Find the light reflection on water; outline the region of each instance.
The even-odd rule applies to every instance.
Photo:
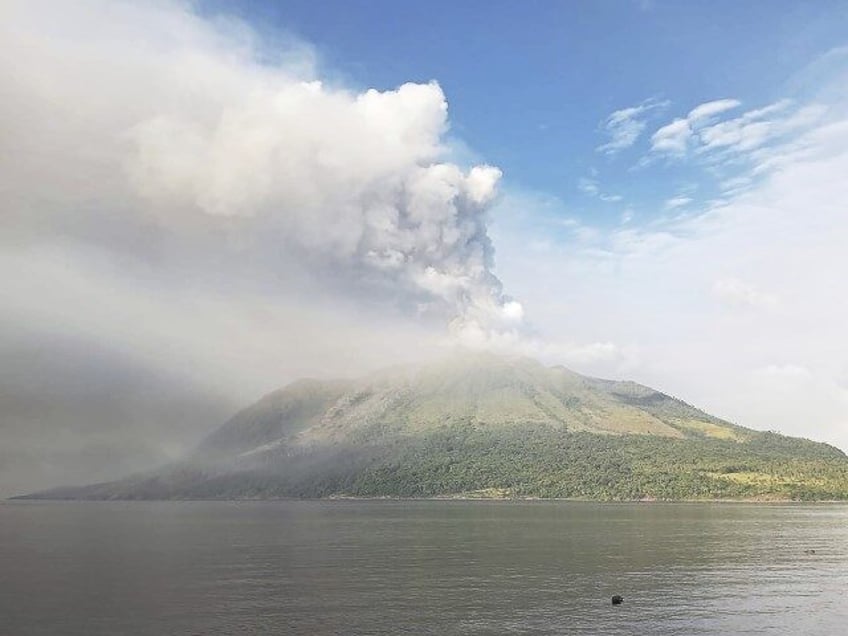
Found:
[[[21,636],[34,634],[323,634],[848,634],[848,505],[602,504],[564,502],[335,501],[331,502],[7,502],[0,507],[0,633]],[[624,605],[610,606],[613,593],[625,596]]]

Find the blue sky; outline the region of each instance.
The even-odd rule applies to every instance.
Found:
[[[792,86],[792,78],[820,55],[844,43],[848,32],[848,2],[657,2],[447,2],[405,3],[376,1],[330,2],[202,2],[205,11],[236,14],[266,35],[292,34],[312,44],[327,75],[354,87],[392,89],[405,82],[439,81],[448,98],[452,131],[485,160],[503,169],[505,187],[540,191],[559,198],[570,214],[612,224],[621,218],[622,202],[603,202],[580,190],[580,179],[594,179],[608,197],[620,196],[644,217],[684,190],[699,189],[691,198],[715,196],[713,180],[690,166],[664,162],[642,170],[632,169],[648,148],[648,138],[654,130],[702,103],[724,98],[739,99],[742,110],[757,108],[786,97],[796,97],[802,86]],[[631,147],[611,157],[595,150],[605,142],[602,125],[611,113],[652,99],[668,104],[652,112],[642,137]]]

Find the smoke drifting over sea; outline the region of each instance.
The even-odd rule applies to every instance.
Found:
[[[49,485],[46,480],[27,481],[25,466],[72,464],[83,448],[98,448],[97,457],[125,457],[127,448],[144,448],[144,461],[100,462],[96,472],[67,471],[82,480],[106,478],[179,452],[238,405],[301,375],[346,374],[418,357],[457,343],[477,348],[512,346],[525,331],[522,305],[506,295],[493,271],[494,250],[486,226],[502,172],[490,165],[459,165],[450,146],[447,99],[435,80],[379,90],[341,85],[321,69],[315,50],[295,39],[267,42],[235,19],[199,14],[191,2],[9,2],[2,9],[0,189],[4,199],[4,221],[0,227],[1,353],[18,366],[4,370],[0,396],[7,395],[0,465],[13,466],[28,489]],[[169,415],[136,393],[138,374],[179,397],[181,408]],[[112,395],[132,395],[122,402],[86,399],[109,377]],[[85,387],[67,372],[84,365]],[[20,378],[31,378],[22,393]]]

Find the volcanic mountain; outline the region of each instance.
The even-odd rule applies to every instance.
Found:
[[[357,496],[362,497],[553,497],[609,500],[746,498],[765,499],[848,499],[848,457],[830,445],[739,427],[648,387],[628,381],[610,381],[583,376],[562,367],[547,367],[529,358],[466,353],[434,364],[390,368],[357,380],[299,380],[260,399],[208,436],[190,456],[175,464],[113,482],[55,489],[27,497],[63,499],[202,499]]]

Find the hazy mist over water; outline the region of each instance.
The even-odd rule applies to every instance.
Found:
[[[843,633],[848,617],[848,507],[841,505],[625,504],[545,502],[374,501],[275,502],[157,502],[51,503],[11,502],[0,505],[0,632],[16,635],[145,636],[204,634],[607,634],[798,634],[826,636]],[[610,606],[613,594],[624,595],[623,605]]]

